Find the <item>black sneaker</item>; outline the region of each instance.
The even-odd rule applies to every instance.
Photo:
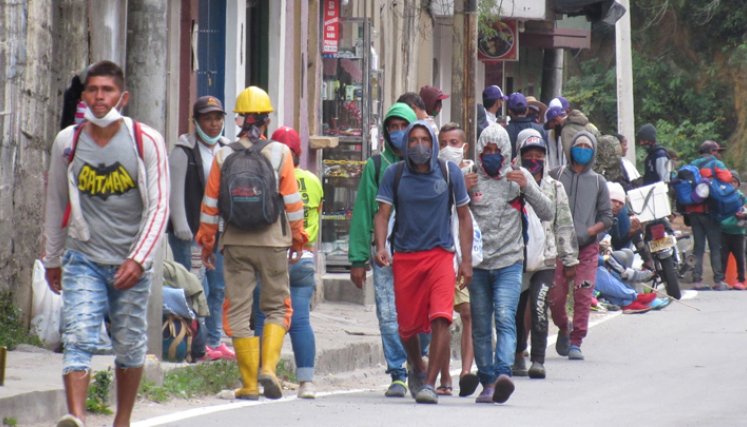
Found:
[[[529,378],[536,379],[545,379],[546,375],[545,369],[542,363],[534,361],[528,371]]]
[[[562,356],[568,356],[570,348],[570,341],[569,332],[564,333],[561,331],[559,331],[555,347],[558,354]]]
[[[512,367],[512,372],[513,376],[524,377],[522,376],[527,376],[527,370],[526,361],[523,352],[515,354],[515,359],[514,363]]]

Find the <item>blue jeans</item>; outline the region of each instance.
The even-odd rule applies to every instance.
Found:
[[[384,355],[387,366],[387,372],[393,380],[405,380],[408,372],[404,366],[408,358],[400,338],[396,310],[392,267],[380,267],[372,259],[371,263],[373,270],[374,291],[377,317],[378,319]]]
[[[522,262],[504,268],[492,270],[474,269],[472,282],[469,286],[473,331],[472,331],[475,359],[478,369],[478,376],[483,386],[493,384],[500,374],[511,376],[516,346],[516,330],[515,317],[521,290],[522,276]],[[494,317],[497,335],[497,339],[494,353],[492,347],[492,321]]]
[[[298,263],[289,265],[290,290],[293,313],[291,320],[291,326],[288,332],[290,336],[295,359],[297,380],[301,382],[308,382],[313,381],[316,351],[314,334],[310,321],[310,302],[315,290],[315,267],[313,258],[302,258]],[[259,309],[259,299],[260,283],[258,282],[254,292],[253,305],[253,310],[255,314],[255,335],[260,337],[264,326],[265,316]]]
[[[116,368],[134,368],[143,366],[147,349],[147,308],[152,277],[152,271],[146,271],[136,285],[126,291],[113,288],[114,278],[119,265],[104,265],[93,262],[80,252],[66,250],[62,260],[62,301],[64,354],[63,359],[63,374],[75,371],[89,370],[92,355],[103,351],[101,340],[101,328],[105,315],[109,314],[112,349],[115,355]]]
[[[216,245],[215,258],[215,270],[201,269],[200,277],[209,308],[210,314],[204,321],[206,332],[206,345],[210,347],[216,347],[220,345],[222,326],[223,308],[223,304],[225,296],[225,285],[223,263],[223,255],[217,250],[219,245]],[[191,271],[192,263],[192,251],[194,247],[199,247],[196,243],[179,239],[170,232],[168,236],[169,241],[175,261],[183,265],[186,269]]]

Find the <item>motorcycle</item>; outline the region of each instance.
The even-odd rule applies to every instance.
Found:
[[[681,297],[678,274],[678,267],[680,263],[677,247],[677,238],[671,228],[667,220],[662,218],[651,221],[645,224],[644,229],[644,241],[648,247],[650,253],[653,260],[656,274],[656,278],[654,284],[656,287],[663,282],[668,295],[679,300]]]
[[[671,209],[667,185],[661,181],[651,185],[630,190],[628,194],[629,205],[632,212],[637,215],[643,227],[643,240],[651,256],[656,274],[655,287],[663,283],[669,296],[677,299],[681,298],[678,274],[679,257],[677,249],[677,239],[673,230],[667,219],[671,214]]]

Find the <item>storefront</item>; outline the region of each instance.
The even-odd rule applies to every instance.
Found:
[[[350,267],[347,258],[350,221],[360,178],[365,162],[378,145],[378,132],[381,114],[379,110],[380,102],[379,78],[375,56],[371,46],[371,20],[366,16],[353,16],[352,7],[341,4],[340,0],[325,0],[322,9],[322,48],[321,129],[322,136],[337,138],[337,146],[321,149],[321,155],[317,156],[318,168],[323,183],[325,198],[322,216],[320,252],[325,256],[327,271],[344,271]]]

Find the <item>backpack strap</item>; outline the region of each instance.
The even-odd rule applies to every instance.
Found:
[[[375,154],[372,158],[375,170],[375,182],[378,188],[380,177],[380,171],[382,164],[382,155],[380,154]]]

